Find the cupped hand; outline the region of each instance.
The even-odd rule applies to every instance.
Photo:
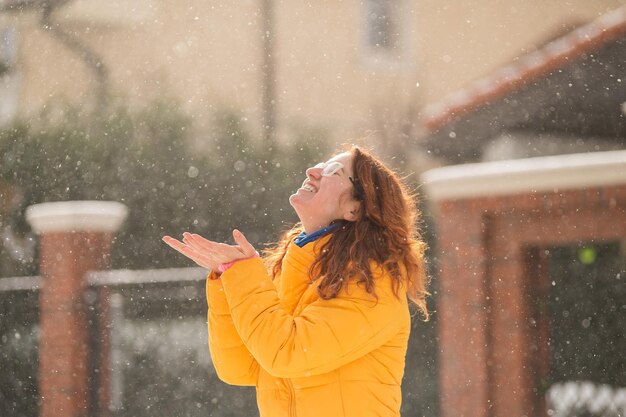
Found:
[[[183,237],[182,242],[169,236],[164,236],[163,241],[171,247],[187,257],[203,268],[217,271],[220,265],[255,256],[257,252],[241,232],[235,229],[232,234],[237,245],[231,245],[208,240],[197,234],[192,234],[187,232],[183,233]]]

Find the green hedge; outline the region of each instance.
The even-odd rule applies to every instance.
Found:
[[[121,106],[96,119],[81,115],[80,109],[69,107],[43,111],[39,117],[18,121],[0,131],[0,193],[5,213],[0,212],[0,230],[15,237],[33,237],[24,218],[24,211],[29,205],[41,202],[90,199],[121,201],[130,208],[129,218],[118,235],[113,256],[114,268],[153,268],[189,265],[187,261],[163,244],[160,239],[163,234],[179,235],[186,230],[196,232],[218,240],[230,240],[232,227],[241,228],[255,244],[275,240],[281,230],[296,220],[287,199],[304,178],[304,167],[327,156],[322,132],[304,128],[291,142],[278,147],[254,139],[238,115],[224,112],[213,115],[208,132],[198,132],[174,101],[160,100],[141,110],[132,112]],[[37,274],[36,254],[30,256],[9,254],[6,243],[0,250],[0,276]],[[20,196],[9,201],[9,194]]]

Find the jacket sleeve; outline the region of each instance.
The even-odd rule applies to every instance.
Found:
[[[408,310],[406,297],[396,297],[391,290],[390,280],[381,274],[376,287],[377,299],[355,282],[331,301],[320,299],[307,306],[296,316],[291,315],[282,307],[275,288],[260,259],[251,259],[238,262],[223,274],[221,278],[235,328],[249,351],[264,369],[273,376],[284,378],[304,377],[329,372],[361,357],[390,340],[398,331]]]
[[[208,307],[208,324],[209,348],[213,364],[218,376],[222,381],[232,385],[241,385],[245,386],[256,385],[259,371],[259,364],[250,353],[243,343],[236,330],[233,323],[220,279],[207,279],[206,292]]]

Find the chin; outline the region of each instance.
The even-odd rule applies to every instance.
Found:
[[[302,208],[300,204],[299,197],[295,194],[289,198],[289,200],[290,204],[296,213],[300,221],[302,221]]]

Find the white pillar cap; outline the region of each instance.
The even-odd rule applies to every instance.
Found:
[[[80,231],[103,232],[116,232],[128,214],[128,208],[123,203],[107,201],[67,201],[65,202],[52,202],[33,205],[26,208],[26,219],[37,234],[53,232],[76,232]]]
[[[526,193],[549,192],[571,189],[577,189],[626,184],[626,150],[595,152],[530,158],[449,166],[430,170],[422,174],[421,179],[429,199],[435,201]]]

